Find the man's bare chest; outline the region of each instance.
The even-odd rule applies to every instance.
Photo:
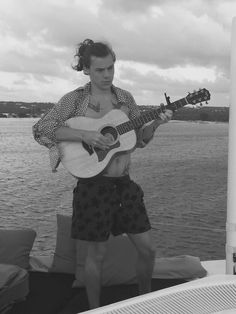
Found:
[[[85,115],[87,117],[96,118],[100,118],[107,114],[109,112],[114,109],[120,109],[128,114],[128,108],[125,107],[127,106],[123,106],[119,107],[116,99],[112,97],[90,97],[89,101]]]

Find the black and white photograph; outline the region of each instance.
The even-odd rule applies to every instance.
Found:
[[[149,313],[172,314],[236,313],[236,240],[236,194],[234,190],[236,179],[234,136],[236,127],[236,2],[232,0],[165,0],[0,0],[0,216],[0,313],[5,314]]]

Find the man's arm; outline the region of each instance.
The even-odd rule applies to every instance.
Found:
[[[89,145],[95,146],[105,150],[109,148],[109,144],[111,144],[110,139],[104,136],[98,131],[93,131],[77,129],[62,126],[55,131],[55,134],[57,141],[79,141],[79,142],[83,141],[87,143]]]
[[[149,125],[145,126],[142,132],[142,141],[146,144],[152,139],[157,128],[162,124],[166,123],[172,118],[173,112],[170,110],[166,110],[165,113],[162,113],[159,115],[160,119],[155,120],[151,123]]]
[[[166,110],[165,112],[160,114],[159,117],[160,119],[155,120],[151,123],[145,126],[140,129],[136,130],[137,140],[136,148],[137,147],[141,148],[145,147],[148,142],[152,139],[157,128],[162,124],[167,122],[172,118],[173,112],[170,110]],[[134,119],[138,117],[141,113],[139,108],[135,101],[133,96],[129,93],[128,94],[128,99],[129,117],[130,119]]]
[[[75,110],[75,106],[76,92],[70,92],[62,97],[59,102],[54,105],[42,118],[38,120],[36,124],[33,127],[33,134],[35,139],[39,144],[44,145],[49,148],[56,146],[57,141],[56,134],[56,130],[62,127],[66,128],[65,125],[65,121],[72,116]]]

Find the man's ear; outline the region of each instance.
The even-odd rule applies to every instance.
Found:
[[[84,67],[83,70],[83,71],[85,75],[89,75],[90,71],[89,73],[89,68]]]

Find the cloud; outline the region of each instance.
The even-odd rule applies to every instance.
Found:
[[[32,79],[25,81],[29,87],[29,96],[34,85],[38,84],[45,90],[44,97],[49,97],[50,91],[46,87],[47,83],[55,89],[50,97],[60,96],[62,84],[68,88],[85,81],[77,73],[71,70],[76,44],[87,38],[110,41],[117,55],[118,60],[128,63],[134,62],[165,71],[177,73],[177,69],[183,69],[185,74],[188,67],[199,71],[208,71],[209,75],[214,72],[214,80],[208,82],[212,88],[222,86],[216,84],[221,76],[225,92],[229,79],[230,31],[232,17],[236,9],[236,1],[227,1],[213,0],[209,1],[181,0],[177,3],[173,0],[160,1],[156,0],[145,1],[141,0],[88,0],[84,1],[76,0],[2,0],[0,4],[0,39],[2,43],[0,54],[0,72],[16,74],[19,81],[24,74],[29,75]],[[197,83],[197,79],[192,78],[190,72],[187,78],[182,77],[178,81],[174,77],[157,74],[155,70],[153,75],[135,72],[128,67],[115,79],[125,88],[131,88],[136,95],[141,93],[138,88],[144,88],[144,94],[151,99],[156,93],[156,83],[163,89],[171,89],[173,93],[181,94],[184,87],[188,89]],[[12,89],[19,87],[12,75],[8,82]],[[205,78],[203,74],[201,81],[205,83]],[[59,85],[51,84],[52,79]],[[65,84],[66,79],[69,83]]]
[[[5,29],[13,36],[24,40],[31,40],[34,36],[38,37],[39,33],[46,42],[56,46],[64,47],[68,47],[71,43],[75,44],[79,40],[85,36],[93,35],[100,31],[100,22],[96,18],[95,10],[90,8],[94,8],[97,1],[93,0],[93,6],[89,5],[92,1],[86,1],[85,5],[83,1],[66,1],[60,0],[56,1],[38,0],[30,1],[32,0],[7,0],[9,3],[5,10],[2,11],[1,18],[2,22],[6,25]]]
[[[174,7],[164,11],[158,18],[152,17],[150,12],[135,15],[132,13],[127,22],[127,15],[112,11],[109,15],[105,10],[101,13],[101,17],[109,16],[109,24],[113,24],[113,32],[115,40],[115,46],[122,60],[132,60],[140,62],[146,62],[155,64],[163,68],[172,67],[176,65],[197,64],[205,66],[217,66],[225,71],[228,66],[230,40],[229,35],[220,24],[218,24],[207,15],[196,16],[184,8]]]

